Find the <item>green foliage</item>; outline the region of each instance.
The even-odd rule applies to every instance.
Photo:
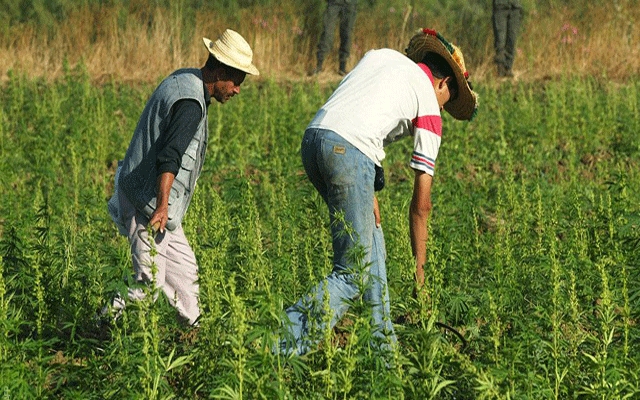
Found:
[[[356,298],[346,318],[335,330],[318,332],[322,343],[302,358],[271,354],[284,310],[331,271],[331,248],[327,208],[305,177],[298,153],[303,129],[331,91],[314,83],[246,82],[241,95],[225,105],[211,104],[209,116],[211,130],[206,161],[184,228],[199,261],[202,318],[197,330],[182,326],[162,294],[154,304],[151,288],[147,301],[129,305],[120,319],[95,333],[95,313],[117,292],[127,290],[122,279],[131,273],[128,245],[106,215],[106,200],[111,195],[115,161],[121,158],[151,88],[112,84],[93,86],[80,66],[55,83],[35,82],[13,73],[0,91],[0,360],[0,390],[14,398],[437,398],[634,398],[640,394],[638,371],[640,290],[640,203],[638,93],[640,81],[617,87],[592,79],[564,79],[539,83],[509,83],[479,88],[483,109],[474,123],[462,123],[445,116],[443,140],[434,181],[426,292],[414,298],[413,267],[407,221],[413,174],[408,165],[412,142],[404,139],[387,148],[387,186],[379,195],[388,254],[389,293],[399,343],[388,364],[371,341],[368,304]],[[464,336],[467,345],[439,323],[447,323]]]

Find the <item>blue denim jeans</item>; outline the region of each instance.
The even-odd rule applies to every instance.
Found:
[[[349,308],[349,301],[360,295],[371,305],[375,336],[382,339],[382,347],[389,349],[396,339],[390,315],[385,259],[386,253],[382,228],[376,227],[373,209],[375,168],[375,163],[344,139],[330,130],[318,129],[308,129],[305,133],[301,148],[302,159],[307,175],[328,206],[331,220],[331,226],[334,268],[331,274],[313,288],[309,294],[287,309],[288,323],[288,337],[281,342],[281,349],[288,353],[304,354],[319,340],[310,336],[310,328],[314,325],[321,333],[325,328],[324,305],[327,300],[330,314],[330,330]],[[353,257],[354,249],[360,247],[360,256]],[[360,265],[354,265],[354,260],[360,261]],[[325,293],[330,297],[326,300]]]

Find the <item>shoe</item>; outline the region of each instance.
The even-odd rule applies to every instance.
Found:
[[[309,74],[309,76],[313,76],[317,75],[321,72],[323,68],[322,64],[318,64],[315,69],[312,70]]]
[[[510,69],[505,66],[501,65],[500,64],[497,68],[497,73],[499,77],[513,77],[513,73]]]
[[[116,294],[111,302],[111,304],[103,306],[101,310],[95,313],[90,322],[86,333],[88,337],[100,341],[105,341],[110,339],[112,329],[115,325],[118,318],[122,315],[125,305],[124,299],[118,294]]]
[[[341,62],[339,66],[339,72],[338,70],[339,75],[344,76],[347,74],[346,64],[345,62]]]
[[[86,338],[95,340],[99,342],[109,341],[111,337],[111,331],[113,320],[109,318],[101,313],[96,313],[91,319],[82,336],[86,337]]]

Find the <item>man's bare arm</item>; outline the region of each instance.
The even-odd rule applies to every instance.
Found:
[[[409,221],[411,241],[413,255],[416,261],[416,282],[420,288],[424,283],[424,265],[426,262],[426,245],[428,237],[428,221],[431,211],[432,206],[431,199],[431,192],[432,176],[422,171],[415,170],[415,176],[412,200],[411,200]]]

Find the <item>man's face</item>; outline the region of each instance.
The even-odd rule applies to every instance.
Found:
[[[221,69],[218,78],[213,85],[213,91],[212,95],[219,103],[224,103],[232,97],[240,93],[240,87],[246,76],[245,72],[235,69]]]

